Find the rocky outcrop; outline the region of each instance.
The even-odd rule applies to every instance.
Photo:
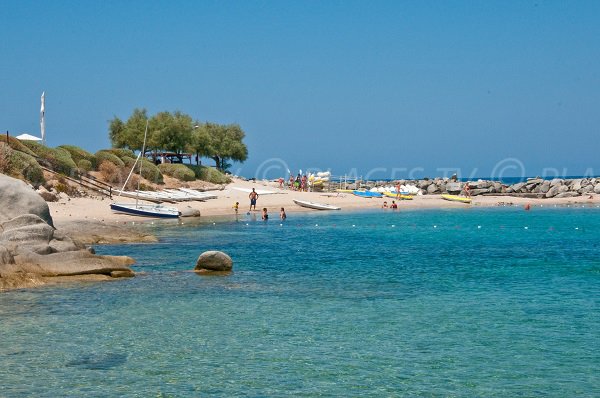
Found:
[[[228,272],[232,270],[233,262],[231,258],[226,254],[222,252],[218,251],[206,251],[199,256],[195,269],[195,271],[199,271],[204,272],[208,271],[211,272]]]
[[[54,227],[48,206],[42,198],[34,192],[32,188],[22,181],[0,173],[0,222],[4,222],[20,215],[31,214],[37,215],[50,226]]]
[[[421,194],[427,195],[447,193],[452,194],[458,194],[464,191],[466,185],[468,185],[471,196],[502,194],[520,196],[546,198],[557,198],[574,197],[587,194],[600,194],[600,178],[589,178],[567,179],[555,178],[551,180],[535,177],[511,185],[507,185],[497,181],[485,180],[480,180],[465,182],[459,182],[452,179],[445,178],[441,178],[417,180],[403,180],[392,182],[383,182],[375,184],[375,186],[386,186],[399,184],[404,185],[412,185],[419,188]]]
[[[129,267],[135,261],[129,257],[107,256],[97,256],[78,241],[55,229],[46,202],[30,187],[21,181],[0,174],[0,289],[39,285],[48,277],[66,276],[103,275],[110,277],[132,276],[133,273]]]

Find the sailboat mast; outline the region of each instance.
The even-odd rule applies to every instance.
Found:
[[[139,174],[140,178],[138,178],[138,185],[136,193],[136,208],[138,207],[138,203],[140,186],[140,181],[142,177],[142,169],[143,159],[140,160]],[[146,126],[145,128],[143,144],[140,156],[143,157],[145,156],[145,151],[146,143],[148,128],[149,121],[147,120]]]

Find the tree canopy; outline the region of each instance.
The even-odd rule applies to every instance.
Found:
[[[224,171],[230,166],[229,160],[244,162],[248,156],[247,146],[242,142],[246,135],[238,124],[229,124],[225,125],[209,122],[202,123],[194,120],[188,115],[177,111],[173,113],[165,111],[148,118],[146,109],[135,109],[126,122],[115,116],[109,123],[109,136],[112,146],[118,148],[126,148],[137,151],[142,149],[145,126],[148,120],[147,151],[169,151],[177,153],[188,151],[195,153],[199,156],[210,158],[214,160],[218,169]]]

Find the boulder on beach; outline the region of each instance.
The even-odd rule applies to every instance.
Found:
[[[71,277],[98,275],[106,277],[116,277],[133,276],[133,271],[128,267],[135,262],[132,258],[121,256],[98,256],[78,241],[55,229],[47,204],[38,193],[22,181],[0,174],[0,289],[38,286],[45,283],[45,278],[62,276]]]
[[[223,252],[219,251],[206,251],[201,254],[198,258],[195,268],[196,271],[211,271],[226,272],[231,271],[233,266],[233,262],[230,256]]]
[[[446,184],[446,192],[448,192],[450,194],[458,194],[462,191],[462,187],[460,183],[456,182],[450,182]]]
[[[0,173],[0,223],[14,218],[15,216],[29,214],[33,214],[38,216],[51,227],[54,227],[48,206],[44,199],[39,195],[28,185],[22,181],[5,175]]]

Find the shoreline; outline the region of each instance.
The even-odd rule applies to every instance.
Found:
[[[260,215],[262,208],[266,207],[272,220],[278,220],[280,207],[284,207],[287,215],[307,212],[318,213],[323,211],[300,207],[294,203],[292,199],[298,199],[331,204],[342,208],[341,213],[365,210],[376,210],[381,208],[384,201],[391,205],[393,198],[362,198],[346,193],[304,192],[281,190],[272,183],[236,180],[222,190],[216,192],[218,197],[204,202],[195,201],[181,202],[171,205],[185,211],[199,211],[201,216],[178,219],[180,223],[188,223],[194,220],[203,220],[209,222],[217,222],[235,220],[234,202],[240,202],[238,217],[244,217],[248,211],[249,205],[248,193],[234,188],[266,190],[275,191],[275,194],[259,195],[256,214]],[[48,203],[56,228],[64,231],[86,244],[110,244],[148,242],[156,242],[157,238],[139,226],[162,223],[166,220],[115,213],[110,208],[110,204],[116,202],[133,202],[133,199],[114,197],[112,199],[104,198],[74,198]],[[557,198],[527,198],[501,195],[495,196],[474,196],[472,204],[453,202],[442,199],[440,195],[429,195],[415,196],[413,200],[398,200],[398,211],[450,209],[489,208],[507,206],[539,208],[545,207],[564,206],[600,207],[600,194],[589,194],[584,196]]]

